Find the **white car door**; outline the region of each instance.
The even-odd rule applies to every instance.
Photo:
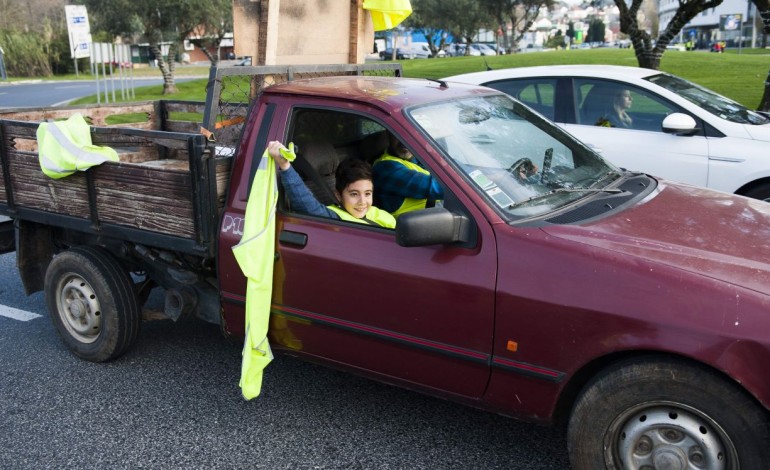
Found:
[[[703,186],[708,183],[709,158],[709,145],[705,136],[678,136],[664,133],[661,128],[662,120],[669,114],[683,110],[643,89],[607,80],[575,78],[575,101],[577,105],[577,124],[566,124],[564,128],[615,165],[630,170],[635,170],[672,180]],[[615,112],[617,95],[624,90],[630,91],[631,105],[625,111],[630,118],[627,127],[622,127],[610,117]]]

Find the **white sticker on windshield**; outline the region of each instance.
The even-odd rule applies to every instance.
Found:
[[[487,195],[493,199],[500,207],[507,207],[511,205],[514,201],[505,193],[498,187],[494,187],[486,191]]]
[[[479,170],[475,170],[471,172],[470,171],[469,175],[478,186],[483,190],[488,190],[495,187],[495,183]]]

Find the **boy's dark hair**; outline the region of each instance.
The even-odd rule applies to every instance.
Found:
[[[335,173],[336,180],[335,189],[341,194],[348,185],[359,180],[372,180],[373,178],[371,165],[364,161],[354,157],[343,160],[338,167]]]

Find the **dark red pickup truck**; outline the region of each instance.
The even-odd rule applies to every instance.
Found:
[[[132,210],[132,202],[116,214],[97,204],[121,184],[105,182],[106,170],[141,183],[139,172],[129,164],[106,164],[83,175],[85,190],[94,193],[83,222],[73,216],[61,217],[19,203],[20,182],[6,186],[4,213],[15,219],[21,272],[26,283],[47,269],[45,289],[55,326],[75,355],[99,362],[129,350],[141,325],[140,308],[150,287],[166,288],[169,316],[192,314],[221,325],[228,334],[243,335],[246,282],[231,252],[242,236],[249,186],[268,141],[295,142],[308,168],[303,175],[321,200],[325,192],[314,183],[333,177],[334,168],[345,158],[375,159],[385,148],[389,132],[399,137],[444,189],[444,199],[431,208],[402,214],[393,230],[294,213],[286,200],[279,201],[270,338],[273,349],[386,382],[519,418],[546,423],[567,422],[571,462],[575,469],[620,468],[728,469],[763,468],[770,459],[769,379],[764,367],[770,360],[770,204],[746,198],[674,183],[613,167],[572,137],[504,94],[489,89],[439,81],[363,76],[299,79],[265,88],[249,108],[235,153],[192,135],[133,134],[124,130],[109,142],[148,146],[145,137],[205,163],[188,176],[193,186],[208,185],[207,197],[190,194],[191,240],[175,245],[182,235],[147,236],[153,225],[132,226],[143,214],[111,220]],[[6,185],[23,155],[6,145],[13,121],[0,121],[5,149],[2,155]],[[219,166],[233,164],[228,184],[211,184]],[[208,219],[217,229],[209,239],[198,230]],[[520,166],[536,167],[536,174],[522,178]]]

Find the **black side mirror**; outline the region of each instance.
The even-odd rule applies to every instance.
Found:
[[[409,247],[469,242],[472,237],[472,229],[473,225],[467,216],[453,213],[442,207],[435,207],[422,210],[411,211],[400,215],[397,220],[396,231],[396,241],[400,246]]]

